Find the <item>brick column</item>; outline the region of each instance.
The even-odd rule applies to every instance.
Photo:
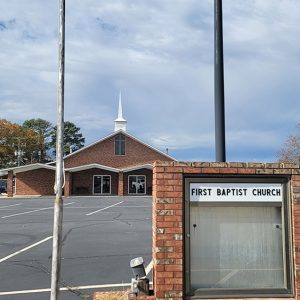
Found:
[[[9,197],[13,197],[13,171],[8,171],[7,189],[7,196]]]
[[[300,291],[299,287],[300,277],[299,271],[298,271],[300,267],[300,230],[299,232],[300,224],[300,175],[294,175],[291,182],[292,188],[292,195],[293,199],[292,204],[292,209],[293,221],[292,225],[294,237],[294,242],[293,249],[295,260],[295,271],[296,269],[295,275],[296,291],[295,289],[297,299],[299,299],[300,297]]]
[[[182,168],[174,167],[163,167],[161,161],[158,168],[154,164],[153,207],[153,252],[154,266],[153,270],[154,286],[154,296],[156,299],[161,298],[166,298],[181,299],[183,296],[183,201]]]
[[[118,196],[124,196],[124,176],[123,172],[119,172],[118,183]]]
[[[65,171],[65,178],[64,195],[65,197],[69,197],[72,193],[72,173],[68,172],[69,171]]]

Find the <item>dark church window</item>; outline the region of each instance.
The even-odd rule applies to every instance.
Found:
[[[129,175],[128,180],[128,188],[129,194],[145,194],[146,192],[146,176],[144,175]]]
[[[111,192],[111,176],[109,175],[94,175],[93,178],[93,194],[110,194]]]
[[[120,134],[115,137],[115,155],[125,155],[125,136]]]

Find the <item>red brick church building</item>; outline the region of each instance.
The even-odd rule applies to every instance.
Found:
[[[64,189],[64,196],[77,195],[117,195],[121,196],[126,195],[152,195],[152,170],[154,161],[173,161],[175,159],[132,136],[126,132],[126,126],[127,122],[122,115],[122,104],[120,96],[119,103],[118,117],[115,121],[115,129],[113,133],[96,142],[68,155],[64,159],[64,175],[65,180]],[[7,192],[8,196],[19,195],[54,195],[55,167],[55,162],[48,164],[34,164],[0,170],[0,175],[7,175]]]

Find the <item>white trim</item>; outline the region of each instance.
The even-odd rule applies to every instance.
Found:
[[[93,195],[111,195],[111,175],[107,175],[103,174],[104,175],[93,175],[93,186],[92,184],[93,190],[92,188]],[[110,189],[109,193],[103,193],[102,190],[103,192],[102,186],[103,182],[103,178],[104,176],[108,176],[110,179]],[[94,190],[94,179],[96,176],[99,177],[101,177],[101,193],[95,193]]]
[[[122,130],[119,130],[95,142],[80,149],[72,153],[65,156],[64,159],[65,159],[74,155],[97,144],[102,142],[107,139],[113,137],[113,136],[121,133],[130,138],[153,150],[170,159],[174,161],[178,161],[176,159],[153,147],[132,136],[126,132]]]
[[[92,164],[84,165],[71,168],[64,169],[66,170],[64,171],[75,172],[81,171],[94,168],[106,170],[107,171],[116,172],[116,173],[120,171],[119,169],[111,167],[98,164],[94,163]]]
[[[151,170],[153,169],[153,165],[151,164],[143,164],[145,165],[140,165],[132,166],[121,169],[119,170],[122,172],[128,172],[137,170],[142,169],[147,169]]]
[[[151,149],[152,150],[153,150],[166,157],[174,161],[178,161],[176,159],[165,153],[149,145],[142,141],[137,138],[134,137],[130,135],[127,132],[125,133],[124,134],[136,141]]]
[[[137,175],[132,174],[128,175],[128,195],[146,195],[147,180],[147,176],[145,175]],[[145,182],[144,193],[137,193],[139,192],[134,193],[130,193],[129,180],[130,177],[134,177],[132,176],[143,176],[145,178]],[[137,189],[136,190],[137,192]]]
[[[15,167],[4,169],[1,170],[1,174],[3,174],[6,172],[5,176],[9,171],[13,171],[14,175],[15,174],[19,173],[33,170],[37,169],[42,168],[53,170],[56,170],[56,167],[44,164],[38,163],[34,163],[36,164],[32,164],[16,167]]]
[[[117,131],[93,143],[84,147],[65,156],[64,159],[65,159],[74,155],[78,153],[95,145],[102,142],[107,139],[112,137],[121,131]],[[122,132],[124,132],[123,130]]]
[[[151,164],[147,164],[130,166],[125,168],[115,168],[107,166],[94,163],[94,164],[83,165],[81,166],[70,168],[66,168],[65,171],[74,172],[76,172],[94,168],[101,169],[108,171],[115,172],[115,173],[122,172],[128,172],[137,170],[142,169],[147,169],[151,170],[153,169],[153,165]]]
[[[3,176],[5,176],[9,173],[6,171],[1,170],[0,173],[1,178]]]

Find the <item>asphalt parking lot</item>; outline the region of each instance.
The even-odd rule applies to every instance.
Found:
[[[132,274],[129,264],[130,259],[139,256],[143,257],[147,265],[151,260],[151,215],[152,197],[71,197],[64,200],[64,209],[61,287],[62,285],[61,299],[90,299],[93,292],[97,290],[120,290],[127,289],[131,279]],[[0,295],[1,299],[17,300],[22,299],[41,300],[49,298],[52,244],[53,210],[53,198],[0,198]]]

